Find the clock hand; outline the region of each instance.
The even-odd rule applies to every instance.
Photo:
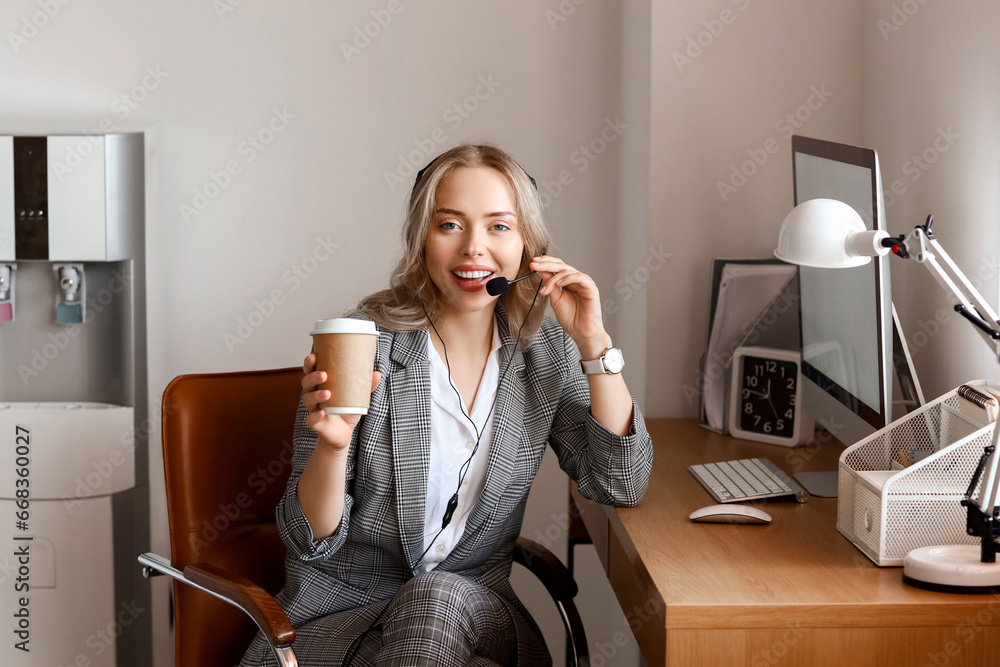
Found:
[[[780,419],[778,414],[771,398],[771,382],[772,381],[768,380],[767,392],[765,397],[772,410],[774,414],[776,419]]]
[[[772,400],[771,399],[769,395],[767,398],[768,403],[770,406],[774,414],[776,419],[780,418],[779,417],[779,416],[774,405]]]

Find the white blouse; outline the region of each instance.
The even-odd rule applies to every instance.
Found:
[[[431,439],[429,469],[425,509],[424,548],[428,549],[422,562],[422,572],[429,572],[447,557],[461,537],[470,514],[485,487],[488,460],[492,442],[492,409],[499,382],[499,351],[501,344],[497,326],[494,322],[491,348],[470,416],[475,425],[474,429],[465,415],[469,414],[458,392],[451,385],[446,364],[432,343],[428,332],[427,342],[431,388]],[[441,532],[441,527],[448,501],[458,489],[458,505],[448,526]],[[459,488],[459,477],[462,467],[472,454],[477,439],[476,428],[481,434],[479,445],[468,467],[464,480]]]

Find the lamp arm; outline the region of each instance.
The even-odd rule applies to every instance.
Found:
[[[1000,318],[983,296],[972,284],[929,231],[930,218],[926,225],[917,227],[905,237],[902,244],[917,262],[924,264],[943,288],[957,298],[962,306],[971,311],[973,310],[995,330],[1000,324]],[[991,342],[995,336],[991,336]]]
[[[931,245],[954,274],[956,279],[960,281],[965,293],[973,303],[980,316],[988,319],[992,328],[1000,324],[1000,318],[983,296],[971,283],[963,272],[961,271],[936,239],[931,238]]]
[[[997,448],[1000,443],[1000,429],[995,424],[991,446],[994,450],[989,453],[984,465],[984,474],[979,495],[976,499],[977,508],[988,516],[994,516],[997,507],[998,495],[1000,491],[1000,457],[997,452]]]
[[[925,225],[915,227],[912,232],[903,238],[900,244],[908,255],[925,266],[944,290],[959,300],[956,310],[976,325],[979,332],[993,349],[1000,364],[1000,318],[981,294],[972,284],[934,237],[930,229],[934,217],[929,215]],[[992,451],[987,451],[980,467],[983,473],[979,496],[976,500],[976,506],[987,517],[993,517],[1000,493],[1000,426],[993,428]],[[966,494],[971,496],[973,488]]]

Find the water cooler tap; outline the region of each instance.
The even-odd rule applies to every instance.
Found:
[[[86,303],[86,284],[83,263],[73,264],[54,264],[53,268],[56,273],[59,284],[56,309],[56,321],[63,324],[79,324],[84,323]]]
[[[0,324],[7,323],[14,320],[14,284],[16,264],[0,264]]]

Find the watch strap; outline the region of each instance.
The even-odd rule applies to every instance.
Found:
[[[601,374],[608,373],[604,364],[603,352],[602,356],[594,360],[580,360],[581,369],[584,374]]]

